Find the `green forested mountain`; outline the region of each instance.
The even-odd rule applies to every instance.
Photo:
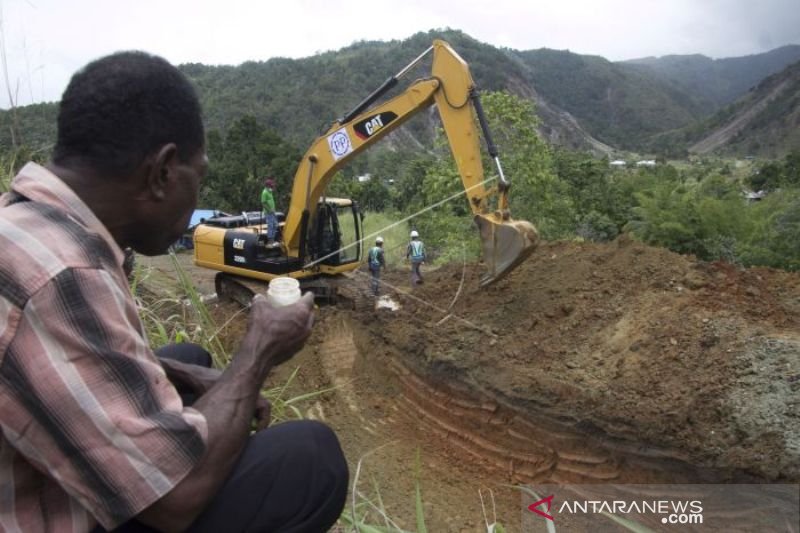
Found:
[[[715,151],[733,155],[756,154],[778,157],[800,147],[800,61],[784,70],[765,79],[734,104],[715,115],[707,121],[703,136],[688,149],[693,152],[704,153]]]
[[[765,54],[714,61],[702,56],[679,56],[614,63],[599,57],[546,49],[526,51],[499,48],[479,42],[459,31],[445,30],[417,34],[407,39],[384,42],[358,42],[345,48],[297,60],[282,58],[249,62],[236,66],[211,66],[190,63],[180,67],[197,85],[203,104],[209,131],[224,134],[240,119],[253,116],[259,124],[302,151],[332,121],[346,113],[386,79],[424,51],[435,37],[447,39],[469,64],[479,89],[504,90],[535,102],[542,121],[540,130],[551,142],[577,148],[644,150],[666,146],[675,153],[675,142],[696,141],[703,136],[695,120],[713,115],[723,104],[741,96],[771,72],[779,71],[800,53],[800,46],[784,47]],[[0,152],[12,146],[11,128],[16,122],[21,142],[35,150],[46,149],[54,140],[56,104],[40,104],[11,111],[0,111]],[[429,138],[434,129],[430,114],[410,121],[401,134],[391,135],[384,143],[414,145]],[[422,63],[409,79],[428,75],[430,61]],[[694,124],[695,133],[685,133]]]
[[[24,146],[32,151],[49,152],[55,140],[56,132],[57,105],[53,103],[40,103],[18,108],[14,110],[0,110],[0,154],[8,152],[13,146],[15,140],[17,146]],[[17,133],[12,137],[12,131]]]
[[[622,147],[636,147],[638,139],[689,124],[697,114],[706,112],[688,93],[682,92],[659,80],[653,75],[595,56],[580,55],[565,51],[543,49],[516,53],[529,68],[529,80],[543,99],[574,116],[591,134],[607,144]]]
[[[198,86],[210,129],[224,129],[232,122],[243,116],[253,116],[268,127],[301,146],[307,145],[330,123],[350,110],[391,75],[396,73],[428,47],[442,31],[416,35],[403,41],[377,42],[360,42],[343,49],[297,60],[271,59],[265,62],[248,62],[236,67],[216,67],[194,64],[181,67]],[[444,32],[448,41],[469,63],[474,77],[482,89],[501,89],[525,84],[525,73],[522,66],[497,48],[479,42],[460,32]],[[408,76],[409,81],[429,74],[430,59]],[[412,122],[410,127],[419,135],[424,135],[424,123]]]
[[[675,156],[691,153],[703,154],[711,152],[736,156],[755,155],[778,158],[794,150],[800,149],[800,61],[764,79],[734,103],[723,108],[715,113],[688,126],[660,134],[648,140],[648,149],[654,152]]]
[[[791,64],[800,60],[800,45],[787,45],[765,53],[734,58],[714,59],[701,55],[672,55],[655,58],[651,57],[627,61],[621,65],[636,67],[653,74],[663,81],[692,96],[703,108],[716,110],[733,102],[768,76],[778,73]]]

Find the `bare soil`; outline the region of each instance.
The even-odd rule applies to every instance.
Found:
[[[299,365],[299,373],[287,394],[335,388],[304,406],[307,415],[327,421],[339,434],[359,491],[375,499],[379,496],[400,527],[414,529],[414,489],[419,480],[429,531],[486,531],[478,490],[494,492],[498,518],[509,531],[519,531],[524,499],[512,485],[537,482],[620,483],[800,481],[800,275],[768,269],[742,269],[727,264],[702,262],[622,238],[611,244],[547,243],[502,282],[479,290],[480,264],[450,265],[426,273],[425,284],[411,289],[406,271],[388,271],[384,291],[400,304],[399,310],[320,308],[313,336],[305,349],[271,378],[278,385]],[[188,254],[181,258],[202,289],[213,291],[213,273],[191,266]],[[369,277],[362,272],[354,281],[368,287]],[[224,315],[230,310],[220,305],[215,312]]]

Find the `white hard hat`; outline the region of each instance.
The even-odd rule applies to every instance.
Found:
[[[419,237],[419,235],[417,231],[416,230],[412,230],[410,234],[411,239],[412,238]]]
[[[378,244],[382,244],[384,241],[384,239],[380,236],[378,236],[375,241],[377,245]]]

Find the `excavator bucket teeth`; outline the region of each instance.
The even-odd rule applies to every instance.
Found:
[[[530,222],[519,220],[503,220],[493,215],[476,215],[475,222],[479,229],[484,262],[488,268],[488,272],[480,278],[480,287],[489,285],[503,278],[534,251],[538,243],[538,234],[535,228]]]

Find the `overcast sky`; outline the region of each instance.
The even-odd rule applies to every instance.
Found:
[[[787,44],[800,44],[800,0],[283,0],[279,1],[231,0],[0,0],[8,84],[3,78],[0,108],[9,106],[8,85],[20,106],[36,101],[58,101],[72,73],[92,59],[123,49],[139,49],[163,56],[173,63],[235,64],[279,56],[298,58],[347,46],[355,41],[403,39],[419,31],[441,28],[458,29],[485,43],[521,50],[548,47],[620,60],[646,56],[699,53],[715,58],[739,56],[762,52]]]

